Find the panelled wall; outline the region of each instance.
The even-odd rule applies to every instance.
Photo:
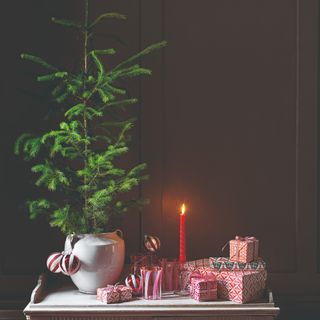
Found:
[[[317,207],[318,177],[317,134],[317,29],[318,3],[314,1],[210,1],[175,1],[142,1],[142,44],[156,35],[168,40],[169,44],[163,55],[153,62],[161,76],[155,89],[153,82],[142,83],[142,115],[141,119],[142,157],[149,163],[153,180],[142,191],[154,200],[143,215],[143,232],[160,234],[165,255],[174,256],[178,251],[178,208],[184,200],[188,206],[188,257],[195,258],[221,254],[221,249],[227,240],[236,235],[255,235],[261,240],[261,254],[267,261],[270,274],[270,285],[278,292],[289,294],[320,294],[319,259],[319,215]]]
[[[93,17],[101,11],[115,10],[126,13],[129,18],[126,23],[108,22],[101,27],[101,33],[111,33],[115,30],[127,41],[124,46],[111,38],[95,40],[98,47],[115,46],[124,57],[153,42],[164,39],[170,43],[166,49],[146,58],[143,63],[153,69],[153,76],[138,82],[129,89],[141,100],[136,112],[139,119],[135,134],[136,138],[131,160],[142,160],[148,162],[151,179],[138,191],[151,199],[151,204],[141,212],[133,212],[127,216],[122,226],[126,235],[127,253],[140,250],[142,234],[157,234],[162,242],[161,255],[175,257],[178,253],[179,208],[182,202],[187,203],[187,253],[189,259],[221,255],[221,249],[227,240],[236,235],[256,235],[261,241],[261,254],[268,263],[270,285],[277,294],[315,296],[320,293],[320,243],[318,199],[318,90],[317,86],[318,64],[318,0],[202,0],[194,1],[172,0],[91,1]],[[5,305],[10,300],[26,300],[38,273],[44,269],[43,262],[48,253],[62,248],[63,239],[58,232],[49,228],[45,220],[29,221],[22,203],[37,192],[29,184],[28,166],[12,154],[12,144],[20,132],[51,126],[48,120],[43,120],[48,107],[43,96],[31,94],[40,88],[32,79],[34,69],[21,63],[18,58],[19,53],[25,51],[45,56],[56,63],[74,68],[81,49],[72,32],[64,32],[49,23],[50,16],[68,16],[81,20],[82,1],[31,1],[7,1],[2,4],[1,19],[5,48],[1,51],[2,81],[1,92],[2,110],[1,143],[1,183],[2,217],[0,228],[0,293]]]

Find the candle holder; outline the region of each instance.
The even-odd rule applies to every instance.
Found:
[[[162,258],[160,261],[161,266],[163,270],[163,274],[162,289],[163,292],[169,294],[179,290],[180,289],[179,276],[179,263],[177,259],[172,259]]]
[[[162,289],[162,276],[163,272],[162,267],[156,266],[148,266],[144,267],[141,267],[142,292],[142,297],[147,300],[156,300],[161,299]]]
[[[190,295],[189,285],[189,281],[191,273],[190,271],[185,265],[180,263],[179,266],[179,290],[176,290],[174,293],[181,296],[186,296]]]

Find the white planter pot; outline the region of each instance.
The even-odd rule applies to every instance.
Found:
[[[77,236],[78,241],[73,245],[72,253],[78,257],[81,263],[79,271],[70,276],[73,282],[78,288],[80,292],[91,294],[96,294],[97,288],[104,287],[109,284],[115,284],[118,280],[124,266],[125,250],[125,246],[121,230],[117,230],[111,233],[93,234],[86,234]],[[66,238],[65,251],[70,251],[70,238]]]

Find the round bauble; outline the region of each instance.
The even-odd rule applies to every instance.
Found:
[[[135,295],[139,295],[141,292],[142,287],[141,286],[141,277],[138,275],[134,274],[130,274],[126,277],[125,282],[126,286],[132,289],[132,293]]]
[[[55,252],[51,254],[50,254],[48,258],[47,259],[46,263],[47,267],[50,271],[54,273],[58,273],[61,272],[60,263],[61,260],[63,255],[59,252]]]
[[[62,258],[60,262],[60,266],[62,273],[64,273],[66,275],[71,275],[76,273],[79,269],[81,264],[79,259],[78,258],[78,257],[71,253],[72,254],[63,254]]]
[[[161,244],[160,239],[156,236],[145,235],[144,238],[144,246],[147,251],[154,253],[158,252],[160,249]]]

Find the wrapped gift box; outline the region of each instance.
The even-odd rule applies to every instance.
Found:
[[[120,293],[119,302],[123,302],[132,300],[132,289],[126,286],[122,285],[118,285],[117,288],[118,292]]]
[[[255,261],[247,263],[235,261],[231,261],[229,258],[223,257],[211,257],[210,259],[209,257],[210,267],[217,270],[265,270],[266,268],[266,263],[260,258],[259,258]]]
[[[210,265],[209,259],[207,258],[203,258],[205,259],[199,259],[185,262],[182,266],[183,269],[194,270],[199,267],[209,267]]]
[[[190,288],[190,277],[193,271],[194,270],[181,270],[180,272],[181,286],[181,290],[187,290],[187,292]]]
[[[107,304],[116,303],[128,301],[132,299],[132,289],[126,286],[122,285],[109,285],[106,287],[97,289],[97,299]]]
[[[111,285],[101,290],[101,301],[108,304],[117,303],[120,301],[120,293],[117,289],[116,286],[111,286]]]
[[[184,264],[180,265],[181,288],[181,290],[185,290],[189,291],[190,289],[190,277],[191,275],[197,268],[202,267],[209,267],[209,260],[210,259],[206,258],[205,259],[201,259],[190,261],[185,262]]]
[[[199,301],[212,301],[217,300],[217,282],[215,277],[204,278],[202,277],[191,277],[190,292],[191,297],[196,300]]]
[[[244,237],[236,236],[234,240],[230,240],[229,242],[230,250],[230,260],[232,261],[236,261],[245,263],[249,263],[258,259],[259,240],[258,240],[254,237]]]
[[[224,300],[230,300],[234,302],[243,303],[253,301],[259,298],[263,295],[265,289],[267,276],[267,272],[264,270],[257,271],[249,270],[244,270],[242,271],[220,271],[216,273],[217,280],[218,284],[218,297]]]

